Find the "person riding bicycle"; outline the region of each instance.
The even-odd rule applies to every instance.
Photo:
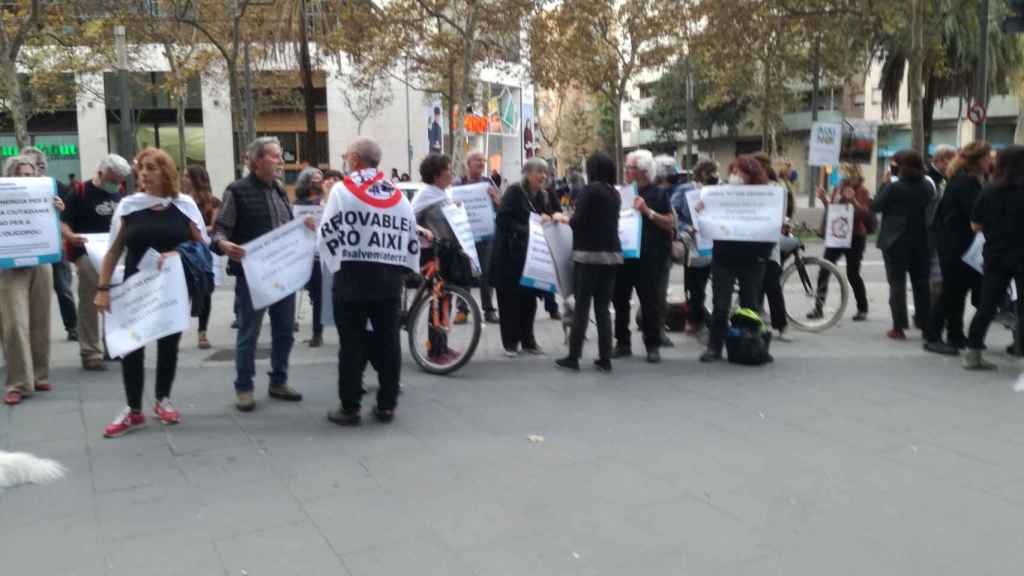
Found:
[[[431,242],[424,242],[421,251],[421,266],[442,257],[444,250],[457,250],[461,253],[456,236],[441,209],[452,202],[445,191],[452,183],[451,164],[449,157],[442,154],[431,153],[422,160],[419,169],[422,181],[427,186],[413,198],[412,207],[416,217],[417,225],[430,231],[432,238]],[[455,359],[459,354],[449,348],[446,333],[435,328],[431,323],[428,327],[429,346],[428,357],[441,364],[446,364]],[[442,258],[440,263],[442,267],[440,271],[442,277],[449,278],[453,271],[445,268],[450,259]]]

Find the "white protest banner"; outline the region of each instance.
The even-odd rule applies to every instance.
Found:
[[[832,166],[838,164],[842,145],[842,125],[838,123],[816,122],[812,124],[810,135],[810,146],[808,160],[809,166]]]
[[[618,223],[618,233],[624,259],[640,259],[643,219],[637,211],[631,207],[620,211],[620,215]]]
[[[472,228],[467,211],[464,207],[453,204],[445,204],[441,209],[448,223],[455,235],[463,251],[469,258],[471,262],[474,276],[479,276],[481,272],[481,267],[478,254],[476,248]]]
[[[101,269],[103,260],[109,250],[109,233],[88,233],[80,235],[87,241],[83,246],[89,261],[99,275]],[[119,284],[123,281],[125,269],[124,264],[119,262],[116,266],[111,280],[111,284]]]
[[[698,218],[696,207],[701,198],[701,192],[699,188],[695,188],[686,192],[687,207],[690,214],[691,221],[694,225],[697,250],[697,256],[702,257],[711,257],[713,249],[713,241],[702,234],[697,226]]]
[[[214,254],[212,257],[213,273],[215,286],[222,286],[226,274],[226,268],[228,260],[228,257]]]
[[[495,210],[489,191],[491,186],[490,181],[476,184],[454,187],[449,190],[449,196],[453,202],[462,204],[466,209],[474,238],[477,242],[488,239],[493,237],[495,232]]]
[[[985,235],[981,232],[977,232],[971,245],[967,251],[962,255],[962,261],[979,273],[983,274],[983,256],[985,241]]]
[[[630,184],[615,187],[619,191],[621,199],[621,207],[623,210],[633,208],[634,199],[637,197],[637,189],[635,184]]]
[[[557,292],[557,274],[549,246],[545,237],[540,214],[530,214],[529,235],[527,254],[520,282],[523,286],[553,293]]]
[[[253,308],[259,310],[277,302],[298,291],[308,283],[312,273],[313,260],[316,247],[316,234],[308,228],[303,220],[295,219],[288,223],[265,234],[242,246],[247,251],[241,262],[252,299]]]
[[[404,267],[415,272],[419,270],[420,245],[416,232],[416,219],[410,204],[403,193],[383,178],[383,174],[372,168],[348,175],[343,182],[335,186],[329,199],[319,231],[319,248],[321,259],[331,272],[335,272],[346,262],[366,262]]]
[[[318,226],[321,221],[324,210],[324,207],[319,205],[293,205],[292,210],[294,219],[299,220],[304,220],[306,216],[312,216],[317,224]]]
[[[851,247],[854,228],[854,207],[850,204],[833,203],[827,207],[825,229],[825,248],[847,249]]]
[[[333,280],[334,276],[322,261],[314,262],[314,266],[320,266],[321,276],[321,323],[326,326],[331,326],[335,324],[333,306]]]
[[[548,244],[554,264],[558,286],[558,291],[564,299],[574,293],[574,277],[572,256],[573,246],[573,230],[569,225],[557,222],[551,222],[543,226],[544,234]]]
[[[180,257],[165,258],[162,269],[141,270],[119,285],[110,287],[111,312],[105,314],[104,328],[107,350],[112,357],[122,357],[164,336],[185,331],[190,325],[190,304],[183,267]]]
[[[40,177],[36,178],[0,178],[0,269],[35,266],[45,263],[59,262],[62,257],[62,241],[59,216],[53,204],[56,193],[56,183],[52,178]]]
[[[786,192],[783,187],[772,185],[721,185],[701,188],[701,196],[698,206],[698,229],[708,240],[765,242],[778,243],[784,218]]]

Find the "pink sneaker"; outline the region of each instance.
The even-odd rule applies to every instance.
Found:
[[[154,406],[154,412],[163,424],[168,425],[176,424],[180,422],[180,412],[174,407],[169,398],[165,398],[158,401]]]
[[[127,433],[143,427],[145,423],[145,418],[143,414],[139,412],[133,412],[129,407],[125,407],[111,423],[106,428],[104,432],[104,437],[109,438],[114,438],[122,436]]]

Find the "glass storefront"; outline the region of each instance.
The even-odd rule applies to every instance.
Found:
[[[30,134],[30,140],[32,144],[48,155],[48,175],[64,182],[69,181],[69,175],[74,174],[81,180],[79,151],[78,146],[79,142],[78,135],[74,133],[46,134]],[[2,135],[0,139],[0,155],[3,161],[20,153],[13,135]]]

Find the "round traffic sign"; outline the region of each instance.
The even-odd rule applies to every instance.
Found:
[[[982,104],[975,102],[970,107],[967,113],[968,120],[975,124],[980,124],[986,121],[987,116],[987,112],[985,108]]]

